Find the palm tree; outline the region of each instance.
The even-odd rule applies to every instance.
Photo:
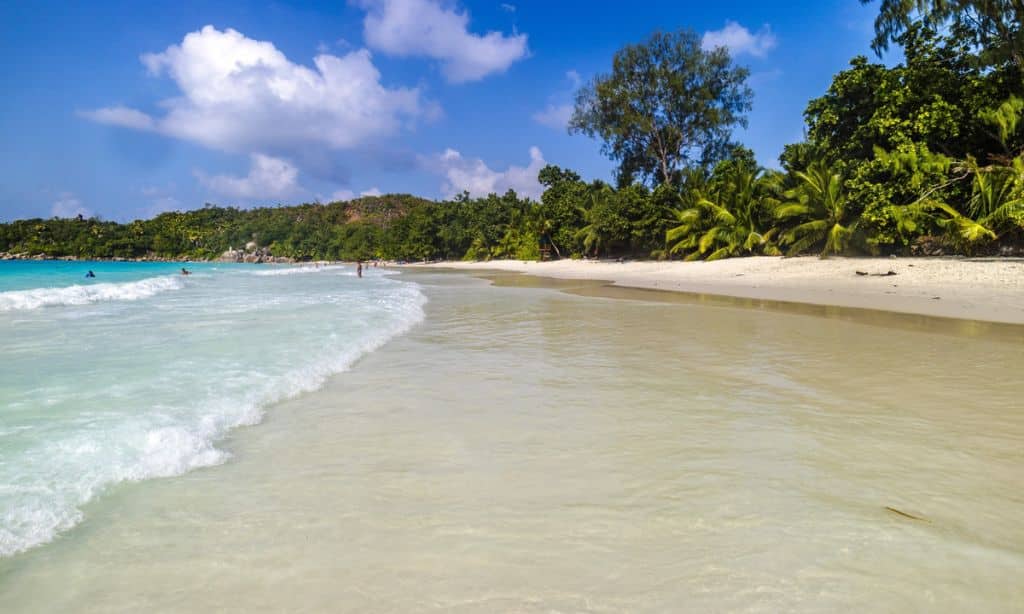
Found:
[[[796,188],[786,191],[785,196],[788,200],[776,209],[776,217],[780,220],[795,220],[797,224],[782,234],[781,243],[788,246],[787,254],[796,255],[824,242],[820,256],[825,259],[828,255],[842,253],[847,249],[856,230],[858,221],[851,217],[851,201],[844,185],[843,172],[818,160],[809,165],[806,171],[796,171],[799,184]]]
[[[678,225],[668,230],[666,236],[670,253],[690,252],[686,259],[697,259],[703,256],[708,260],[758,253],[777,255],[778,251],[771,241],[775,229],[765,230],[762,222],[765,210],[773,207],[774,203],[767,191],[770,183],[761,170],[734,166],[728,172],[720,186],[710,198],[697,192],[693,195],[691,206],[674,212]]]
[[[1019,156],[1006,165],[992,165],[982,168],[970,157],[966,162],[966,168],[973,174],[971,198],[968,202],[966,215],[947,203],[935,201],[929,205],[945,213],[946,217],[936,218],[936,224],[945,229],[952,243],[964,252],[972,252],[978,246],[998,239],[1001,234],[1008,231],[1024,229],[1024,156]]]
[[[605,238],[601,232],[598,217],[602,208],[606,206],[610,191],[607,187],[591,190],[589,207],[585,208],[581,207],[577,208],[584,221],[585,225],[576,232],[576,238],[581,241],[584,249],[584,254],[590,253],[593,247],[592,255],[596,258],[605,242]]]

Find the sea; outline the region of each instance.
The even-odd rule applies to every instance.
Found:
[[[824,307],[798,306],[611,288],[599,283],[495,275],[488,279],[435,270],[367,269],[359,280],[352,268],[198,264],[176,265],[0,262],[0,612],[528,612],[1020,612],[1024,597],[1024,327]]]
[[[268,405],[319,388],[329,376],[347,370],[354,361],[422,320],[425,297],[415,283],[399,282],[371,266],[360,279],[351,265],[283,267],[246,265],[43,261],[0,261],[0,558],[43,545],[83,520],[82,507],[115,484],[177,475],[226,462],[230,455],[217,445],[233,428],[259,423]]]

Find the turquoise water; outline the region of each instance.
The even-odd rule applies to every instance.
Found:
[[[216,445],[235,426],[258,423],[266,405],[317,388],[331,375],[347,369],[356,359],[422,320],[425,298],[417,284],[393,280],[381,270],[371,269],[359,280],[351,267],[264,267],[253,265],[187,264],[193,275],[181,276],[179,263],[0,262],[0,556],[8,556],[47,542],[84,519],[81,507],[115,483],[175,475],[224,462],[228,455]],[[84,278],[91,269],[97,277]]]

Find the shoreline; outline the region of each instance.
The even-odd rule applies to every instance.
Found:
[[[748,257],[705,262],[608,261],[566,260],[543,262],[501,260],[482,262],[446,262],[426,264],[388,265],[395,268],[426,269],[448,269],[472,272],[504,271],[557,279],[603,281],[613,286],[737,298],[877,310],[927,316],[1024,325],[1024,259],[908,258],[887,258]]]
[[[89,503],[83,525],[51,543],[0,563],[0,597],[11,611],[230,609],[328,609],[339,603],[361,612],[418,611],[423,603],[460,612],[519,610],[668,611],[681,602],[702,610],[753,608],[790,611],[810,602],[832,609],[926,609],[937,597],[952,608],[997,611],[1019,601],[1020,503],[1006,487],[1019,474],[1022,425],[1015,403],[1018,347],[986,338],[972,340],[779,315],[768,310],[680,309],[666,303],[593,300],[547,287],[608,289],[600,283],[558,282],[512,273],[497,276],[534,291],[488,283],[475,275],[423,268],[407,276],[425,288],[427,319],[311,392],[269,407],[258,427],[237,429],[220,444],[231,461],[171,478],[128,483]],[[924,560],[938,563],[920,566],[912,583],[903,572]],[[238,501],[261,501],[240,510]]]

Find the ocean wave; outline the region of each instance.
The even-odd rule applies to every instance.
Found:
[[[52,287],[0,292],[0,312],[38,309],[43,307],[81,305],[103,301],[130,301],[148,298],[162,292],[179,289],[185,286],[179,276],[162,276],[122,283],[101,283],[86,285],[75,285],[63,287]]]
[[[321,267],[309,266],[297,266],[284,268],[254,271],[252,274],[258,276],[277,276],[303,274],[326,273],[324,272],[350,270],[350,268],[338,265],[330,265]]]
[[[241,358],[217,373],[217,385],[206,382],[185,405],[156,405],[107,422],[87,420],[58,439],[39,442],[17,460],[23,470],[5,480],[0,470],[0,557],[10,556],[48,542],[84,520],[82,507],[114,484],[175,476],[226,462],[231,455],[216,446],[233,428],[260,423],[267,406],[319,389],[333,375],[346,371],[358,360],[424,320],[425,295],[417,284],[380,279],[384,287],[376,287],[363,304],[368,311],[362,314],[375,323],[355,336],[330,337],[308,347],[301,360],[281,369],[265,369],[259,364]],[[146,386],[179,381],[181,373],[169,368],[161,382],[152,382]],[[64,394],[53,389],[52,395]]]

